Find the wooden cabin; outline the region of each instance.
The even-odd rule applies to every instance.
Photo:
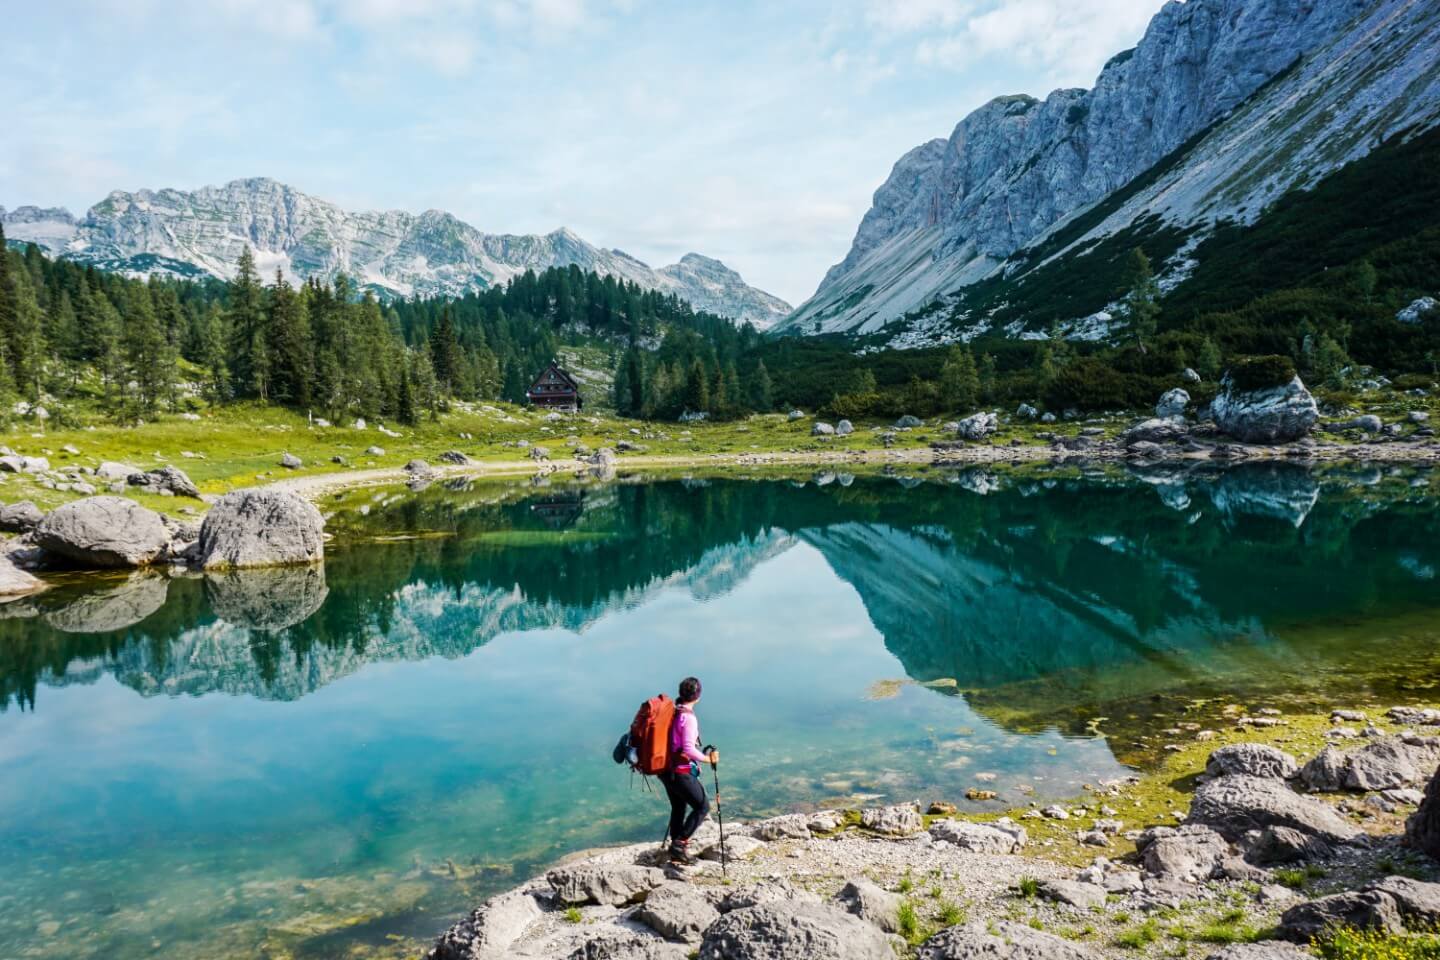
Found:
[[[530,386],[526,394],[527,400],[533,407],[577,412],[583,407],[583,400],[580,394],[578,382],[559,365],[558,361],[552,361]]]

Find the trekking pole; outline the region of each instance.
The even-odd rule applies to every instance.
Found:
[[[718,780],[718,763],[711,763],[714,782],[716,807],[720,838],[722,870],[722,877],[728,877],[728,863],[723,824],[723,806],[721,801],[720,788]],[[714,753],[713,746],[708,752]]]

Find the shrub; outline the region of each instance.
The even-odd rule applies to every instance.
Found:
[[[1362,930],[1346,927],[1330,930],[1327,936],[1317,939],[1312,946],[1323,960],[1440,960],[1440,937],[1433,933],[1392,934],[1376,930]]]
[[[565,921],[572,924],[579,924],[582,920],[582,915],[577,907],[571,906],[566,909],[563,916]]]
[[[1040,884],[1038,880],[1032,877],[1022,877],[1018,882],[1018,889],[1020,896],[1029,899],[1036,897],[1039,892]]]
[[[957,905],[948,901],[942,903],[938,917],[940,923],[946,927],[954,926],[965,921],[965,912]]]
[[[1241,358],[1232,363],[1229,372],[1230,379],[1235,388],[1242,391],[1261,390],[1283,385],[1290,382],[1296,375],[1296,370],[1293,362],[1290,358],[1278,355],[1268,355]]]

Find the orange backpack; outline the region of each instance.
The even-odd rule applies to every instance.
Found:
[[[630,746],[639,757],[632,765],[642,774],[653,775],[662,773],[669,769],[670,751],[670,732],[675,713],[675,704],[668,696],[662,693],[644,702],[638,710],[631,725],[629,737]]]

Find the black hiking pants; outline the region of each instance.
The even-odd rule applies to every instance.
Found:
[[[687,840],[694,834],[708,814],[709,804],[704,787],[699,777],[689,773],[680,774],[667,772],[659,775],[671,805],[671,810],[669,831],[672,843]]]

